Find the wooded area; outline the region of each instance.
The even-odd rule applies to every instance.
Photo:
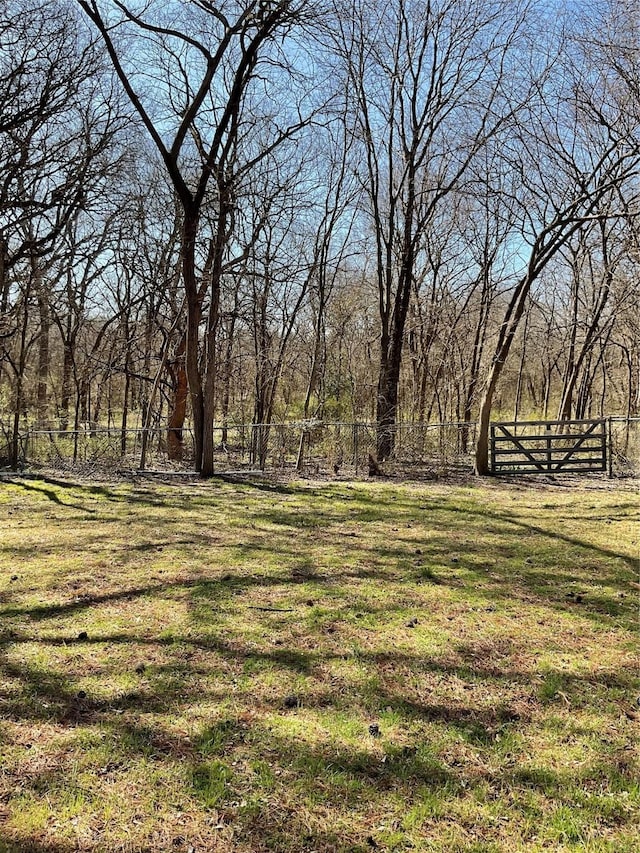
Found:
[[[121,2],[114,0],[0,0],[0,455],[15,465],[26,427],[67,431],[104,426],[121,429],[165,430],[168,458],[183,458],[185,425],[194,431],[193,464],[204,476],[213,473],[216,443],[227,444],[232,426],[319,420],[376,423],[371,449],[379,461],[394,457],[395,424],[476,423],[476,470],[486,474],[490,419],[563,419],[640,415],[640,323],[639,314],[640,16],[633,2],[607,0],[585,4],[484,0],[393,0],[382,7],[356,0],[324,2]]]

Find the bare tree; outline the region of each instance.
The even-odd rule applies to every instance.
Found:
[[[453,190],[461,185],[475,156],[514,113],[513,97],[506,95],[506,74],[509,58],[518,41],[524,18],[523,5],[516,3],[504,4],[451,1],[425,3],[399,0],[378,7],[357,0],[338,6],[339,26],[338,49],[344,58],[346,85],[352,88],[356,105],[351,130],[360,142],[363,167],[360,171],[366,211],[375,243],[381,331],[377,407],[377,455],[384,460],[393,449],[400,372],[407,315],[418,268],[423,263],[423,234],[436,223],[438,209]]]
[[[213,430],[216,365],[216,339],[222,270],[234,230],[236,184],[265,156],[291,137],[308,121],[295,104],[292,110],[280,104],[279,114],[262,121],[251,98],[254,86],[270,99],[269,78],[287,72],[282,38],[305,17],[304,4],[283,0],[279,2],[215,3],[204,0],[182,5],[183,29],[175,24],[176,16],[163,14],[164,4],[148,3],[142,13],[117,0],[102,3],[98,0],[77,0],[100,33],[120,81],[161,156],[182,207],[182,271],[187,307],[186,366],[194,424],[196,468],[205,476],[213,474]],[[197,274],[197,246],[201,237],[202,211],[206,196],[215,208],[208,292],[208,313],[203,317],[203,296]],[[154,92],[145,91],[128,60],[124,43],[117,38],[121,30],[145,39],[147,56],[156,62],[145,71],[156,77]],[[245,157],[244,134],[260,134],[262,147]]]
[[[7,361],[20,368],[15,384],[13,456],[14,465],[20,413],[24,409],[22,372],[25,368],[25,324],[31,325],[31,317],[17,315],[37,307],[39,322],[39,352],[37,410],[40,421],[46,418],[51,318],[45,273],[63,244],[65,231],[82,212],[95,209],[118,153],[114,138],[127,123],[104,75],[99,53],[85,32],[79,31],[73,10],[53,0],[40,3],[4,3],[0,15],[0,53],[5,60],[0,68],[0,151],[0,330]],[[14,359],[10,351],[11,341],[15,336],[20,354]]]
[[[564,46],[563,62],[557,62],[538,103],[514,139],[511,158],[512,166],[521,177],[521,253],[527,264],[514,285],[499,331],[480,406],[475,465],[477,474],[488,474],[488,436],[493,397],[523,315],[532,286],[558,254],[580,230],[598,221],[628,216],[639,200],[635,182],[640,161],[637,140],[638,122],[611,97],[611,81],[606,71],[595,74],[573,44]]]

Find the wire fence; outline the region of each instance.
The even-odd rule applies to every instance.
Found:
[[[237,424],[214,427],[215,469],[220,472],[259,470],[282,473],[295,472],[312,476],[367,475],[369,468],[369,454],[375,455],[377,428],[376,423],[319,422],[306,421],[268,424]],[[193,435],[187,428],[181,431],[178,442],[170,441],[167,429],[140,429],[92,428],[88,426],[79,430],[53,430],[31,429],[20,437],[20,455],[23,462],[58,469],[74,469],[78,468],[177,471],[193,470]],[[477,424],[453,423],[399,423],[393,427],[393,453],[384,465],[385,472],[412,475],[443,475],[456,470],[471,470]],[[609,449],[613,475],[634,475],[640,473],[640,418],[610,418],[611,445]]]
[[[369,454],[375,455],[377,426],[373,423],[292,422],[265,424],[240,424],[214,427],[215,465],[219,472],[253,469],[283,471],[289,470],[309,474],[368,473]],[[193,465],[194,454],[193,435],[187,428],[181,431],[178,454],[166,429],[124,429],[88,428],[79,430],[30,430],[21,437],[21,456],[30,463],[59,468],[86,466],[188,471]],[[393,428],[394,452],[387,464],[392,467],[425,467],[437,469],[471,465],[471,450],[475,437],[475,424],[398,424]]]

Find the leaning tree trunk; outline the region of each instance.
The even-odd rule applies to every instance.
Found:
[[[580,218],[565,220],[564,214],[557,216],[555,221],[546,228],[537,236],[529,261],[527,271],[518,282],[510,299],[499,334],[480,407],[475,457],[475,471],[477,475],[485,476],[490,473],[489,462],[489,439],[490,419],[494,394],[520,323],[532,285],[545,267],[583,222]],[[554,229],[559,221],[561,225],[555,234]]]
[[[478,431],[475,454],[475,473],[480,476],[486,476],[490,474],[489,457],[489,440],[490,420],[494,393],[504,364],[497,361],[492,366],[487,384],[480,403],[478,419]]]
[[[494,394],[525,308],[527,298],[536,275],[535,266],[530,262],[529,271],[518,283],[510,300],[498,340],[479,409],[478,428],[475,456],[475,473],[480,476],[487,476],[490,472],[489,459],[489,438],[490,420]]]

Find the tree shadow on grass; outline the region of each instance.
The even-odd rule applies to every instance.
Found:
[[[0,609],[0,617],[8,618],[22,616],[34,620],[43,620],[71,614],[103,604],[121,601],[128,601],[147,596],[189,587],[197,584],[198,580],[169,583],[160,583],[114,590],[108,593],[77,596],[68,601],[51,604],[18,606],[12,605]],[[63,639],[65,643],[80,641],[77,637],[68,637]]]
[[[0,837],[0,853],[73,853],[79,849],[76,844],[70,843],[47,841],[42,841],[20,835],[13,839]]]
[[[350,579],[389,580],[389,571],[362,565],[334,571],[330,570],[318,571],[316,562],[302,556],[287,573],[269,574],[259,574],[239,571],[234,573],[224,572],[216,577],[197,575],[193,577],[121,588],[102,593],[74,595],[70,600],[48,604],[26,605],[16,605],[0,598],[0,617],[8,618],[25,617],[39,621],[75,613],[97,606],[122,601],[131,601],[150,596],[158,596],[189,590],[194,605],[211,604],[213,614],[222,612],[226,602],[243,592],[255,588],[273,589],[280,587],[287,589],[309,583],[321,590],[326,586],[333,587]],[[152,543],[137,546],[143,550],[153,550],[158,546]],[[75,638],[69,637],[66,641],[73,642]],[[252,609],[259,610],[259,604]]]
[[[67,507],[80,510],[87,513],[94,514],[98,511],[93,508],[88,508],[83,505],[75,503],[63,501],[53,489],[48,489],[44,487],[40,488],[35,485],[30,484],[21,479],[12,479],[8,481],[13,485],[19,487],[25,491],[37,494],[45,497],[52,502],[63,507]],[[44,479],[42,482],[46,482]]]
[[[492,755],[497,735],[528,727],[542,705],[557,703],[559,709],[607,705],[607,691],[628,691],[635,675],[630,667],[585,675],[553,671],[546,673],[541,684],[536,672],[515,666],[517,648],[492,661],[490,647],[452,644],[447,659],[427,659],[419,653],[367,650],[366,645],[353,655],[340,648],[340,632],[324,647],[308,649],[292,641],[279,648],[258,648],[219,623],[216,610],[242,589],[309,583],[324,585],[337,579],[347,586],[353,577],[389,580],[383,563],[407,558],[409,545],[385,546],[384,552],[364,547],[359,540],[355,550],[370,565],[331,572],[317,572],[313,561],[302,555],[302,577],[279,571],[278,575],[248,575],[245,570],[219,579],[177,581],[118,589],[105,595],[56,605],[5,609],[1,615],[44,619],[118,600],[185,590],[196,608],[193,633],[169,637],[106,634],[85,639],[32,637],[7,630],[3,643],[120,645],[142,650],[153,645],[171,653],[166,663],[151,667],[138,686],[107,700],[79,696],[70,676],[12,658],[5,672],[16,688],[0,704],[0,714],[18,720],[50,720],[65,727],[65,733],[95,726],[110,732],[118,756],[148,756],[191,764],[192,795],[206,797],[208,776],[203,771],[211,755],[229,764],[246,739],[258,744],[257,753],[263,762],[273,764],[287,781],[313,802],[322,802],[329,790],[333,817],[351,803],[361,810],[360,795],[382,802],[390,793],[410,802],[418,787],[464,796],[476,783],[466,778],[466,766],[451,766],[421,749],[420,745],[371,740],[371,748],[315,742],[269,730],[259,722],[275,716],[311,713],[316,721],[330,718],[332,708],[358,719],[367,738],[363,707],[372,715],[391,709],[403,722],[426,723],[425,731],[450,737],[452,732],[482,754]],[[330,825],[326,830],[307,826],[291,804],[290,793],[276,780],[262,798],[259,779],[253,792],[258,802],[243,809],[233,804],[241,801],[247,777],[230,769],[228,802],[221,803],[250,849],[356,850],[372,849],[366,837],[343,837]],[[205,726],[192,742],[142,720],[142,715],[188,714],[205,704],[225,703],[229,674],[241,675],[244,663],[265,663],[282,679],[269,699],[254,697],[250,674],[245,686],[235,692],[232,707],[240,706],[248,721],[232,716]],[[525,568],[523,577],[509,576],[508,565],[500,567],[502,578],[488,579],[480,595],[500,602],[535,592],[535,601],[565,610],[571,605],[543,592],[542,585],[553,583],[553,571]],[[556,803],[572,795],[562,793],[562,784],[572,780],[545,767],[522,770],[497,766],[481,780],[542,792]],[[453,703],[434,694],[424,699],[402,681],[408,671],[420,682],[427,672],[468,682],[478,691]],[[360,674],[379,675],[379,687],[366,687],[348,675],[335,687],[320,672],[321,689],[306,678],[333,661],[356,660]],[[539,526],[506,516],[478,512],[478,520],[489,517],[494,534],[506,537],[502,545],[509,548],[509,537],[527,530],[552,542],[559,539]],[[71,853],[63,844],[48,846],[25,840],[9,852],[34,850],[34,853]],[[297,679],[302,709],[285,710],[283,703],[291,679]],[[423,558],[443,561],[454,540],[444,535]],[[612,764],[601,777],[612,779],[611,790],[625,790]],[[456,576],[463,568],[470,593],[477,565],[456,566]],[[470,544],[489,567],[490,546]],[[374,611],[394,617],[393,597]],[[274,809],[273,803],[279,792],[289,796],[289,806]],[[491,689],[499,685],[501,705],[491,706]],[[179,656],[185,649],[204,653],[193,661]],[[201,619],[200,608],[211,604],[211,620]],[[450,506],[433,523],[441,524],[452,516]],[[400,566],[392,566],[391,577],[402,583]],[[603,556],[620,557],[612,550],[600,549]],[[572,537],[565,544],[588,547]],[[330,516],[328,526],[345,522]],[[291,554],[306,546],[292,543]],[[600,614],[602,622],[611,625],[610,616]],[[437,570],[448,581],[446,566]],[[371,512],[388,512],[388,504]],[[352,601],[351,610],[360,609],[360,602]],[[220,659],[227,665],[215,674]],[[530,707],[517,697],[529,696]]]
[[[252,850],[275,849],[284,838],[292,851],[319,849],[353,851],[370,846],[368,829],[360,838],[353,827],[364,826],[363,802],[382,809],[389,797],[411,804],[421,789],[443,798],[472,796],[477,785],[490,784],[499,789],[539,791],[555,804],[570,803],[571,793],[565,793],[562,783],[576,781],[543,767],[513,768],[512,764],[499,765],[495,750],[498,737],[528,727],[538,712],[538,705],[511,704],[502,691],[501,704],[478,703],[481,693],[449,703],[436,696],[420,702],[400,680],[395,687],[383,683],[375,689],[375,705],[358,684],[338,684],[321,696],[303,695],[300,708],[287,709],[276,699],[272,705],[254,703],[250,692],[237,696],[219,719],[206,723],[191,737],[164,726],[157,716],[145,719],[143,714],[183,714],[202,703],[223,702],[225,685],[220,673],[217,695],[204,688],[197,676],[210,676],[206,657],[195,663],[180,657],[157,669],[144,686],[107,701],[78,696],[65,675],[14,662],[4,666],[5,675],[22,682],[25,691],[0,707],[19,719],[46,719],[66,726],[70,732],[96,726],[108,737],[101,740],[101,762],[107,748],[108,764],[85,771],[108,780],[126,775],[134,757],[183,766],[188,795],[201,805],[203,821],[207,809],[216,808]],[[478,660],[477,650],[460,648],[460,664],[424,660],[419,653],[360,651],[356,659],[374,671],[433,671],[459,679],[467,676],[474,686],[501,684],[516,677],[534,691],[532,672],[507,671],[499,679],[490,661]],[[177,644],[215,652],[230,660],[263,659],[304,673],[340,655],[327,650],[305,651],[293,647],[266,652],[215,638],[176,637]],[[304,729],[307,711],[321,710],[318,720],[329,723],[332,706],[363,728],[359,743],[348,743],[330,736],[320,740],[312,719],[308,740]],[[492,759],[481,769],[443,759],[434,745],[453,734]],[[304,798],[306,813],[315,815],[313,803],[322,803],[322,812],[339,825],[341,816],[356,808],[361,817],[350,825],[348,840],[329,826],[298,825],[296,791]],[[36,795],[67,785],[66,766],[48,768],[44,776],[23,777],[21,784]],[[367,735],[368,717],[390,712],[405,723],[403,739],[394,742],[382,723],[380,739]],[[589,691],[589,679],[567,674],[560,687],[570,702]],[[623,791],[631,776],[604,759],[600,774]],[[168,645],[163,639],[114,635],[88,642]],[[22,847],[6,848],[44,853],[68,853],[64,844],[44,846],[26,839]],[[277,714],[297,721],[290,734],[271,724]],[[626,670],[617,680],[612,672],[605,686],[629,683]],[[260,766],[247,765],[246,746]],[[274,810],[273,800],[282,794],[285,804]],[[429,729],[407,725],[413,721],[428,723]],[[185,685],[183,674],[196,676]],[[415,741],[406,738],[416,731]]]
[[[265,479],[258,480],[254,477],[221,473],[214,478],[220,481],[238,486],[246,487],[252,490],[274,494],[280,494],[289,496],[294,495],[298,495],[302,492],[301,487],[284,483],[272,482]]]
[[[166,501],[158,498],[158,493],[151,490],[148,495],[140,490],[132,488],[125,484],[121,486],[93,485],[79,482],[63,480],[41,475],[37,477],[12,477],[5,481],[28,492],[42,495],[52,502],[60,506],[76,509],[91,514],[99,513],[99,508],[90,508],[82,504],[64,501],[54,490],[45,486],[49,485],[64,490],[69,493],[73,492],[86,497],[100,498],[112,503],[123,504],[131,504],[151,507],[164,506]],[[183,495],[179,504],[183,505],[188,496]],[[39,482],[45,485],[39,487]]]
[[[282,646],[260,648],[228,634],[197,636],[179,633],[170,637],[111,633],[84,638],[73,645],[126,649],[124,658],[113,651],[103,675],[105,683],[130,671],[139,684],[104,698],[78,689],[78,675],[18,660],[0,649],[0,672],[12,687],[0,693],[0,715],[12,719],[56,721],[66,725],[102,723],[125,712],[164,714],[181,712],[204,701],[219,702],[226,696],[225,677],[249,678],[246,687],[236,688],[236,700],[253,702],[250,676],[254,673],[280,673],[280,688],[258,703],[280,712],[290,688],[290,677],[302,678],[295,703],[307,708],[346,710],[362,705],[373,710],[396,709],[404,718],[443,723],[486,739],[506,725],[528,723],[535,707],[556,702],[562,707],[587,708],[595,703],[617,701],[631,708],[638,676],[632,663],[605,672],[580,674],[550,669],[543,672],[515,668],[502,658],[499,666],[491,660],[490,649],[461,645],[449,652],[446,659],[426,659],[419,653],[336,649],[333,637],[315,648],[302,648],[292,641]],[[428,672],[472,690],[466,698],[443,701],[434,686],[428,699],[418,698],[413,688],[401,689],[403,678],[423,679]],[[377,682],[374,690],[366,680],[356,685],[347,680],[326,681],[325,668],[351,661]],[[0,648],[22,643],[38,643],[45,647],[70,646],[65,637],[33,638],[9,629],[0,638]],[[134,676],[135,661],[144,661],[150,648],[163,649],[163,658]],[[497,690],[502,699],[490,705],[481,698]]]
[[[336,853],[362,853],[373,848],[388,849],[384,823],[394,816],[394,849],[412,847],[411,834],[402,818],[424,797],[431,808],[430,820],[449,822],[459,803],[463,809],[482,802],[487,789],[511,793],[510,807],[516,812],[534,793],[544,798],[547,811],[563,806],[574,809],[577,786],[598,796],[603,778],[623,787],[631,783],[610,765],[583,765],[577,775],[536,765],[522,767],[487,767],[469,777],[462,762],[451,766],[425,745],[410,747],[388,743],[369,748],[330,741],[312,743],[276,733],[264,727],[228,719],[191,741],[169,737],[151,728],[125,725],[114,734],[116,747],[125,756],[132,753],[159,761],[170,757],[184,766],[185,794],[192,816],[200,812],[203,843],[217,849],[215,836],[206,834],[209,814],[233,830],[234,842],[254,851],[287,850],[297,853],[314,850]],[[41,842],[24,837],[3,843],[5,853],[70,853],[73,848],[61,842]],[[598,825],[618,830],[633,827],[633,816],[624,805],[612,799]],[[54,769],[25,780],[34,793],[65,784],[63,771]],[[247,739],[262,745],[263,758],[249,775],[241,753]],[[127,763],[112,762],[103,769],[107,781],[127,772]],[[180,824],[167,834],[175,833],[172,847],[185,851],[190,841],[179,835]],[[491,838],[491,828],[481,822],[476,826],[477,838]],[[130,841],[137,851],[151,851],[151,847]],[[479,841],[476,849],[493,849]],[[104,844],[92,848],[107,853]],[[481,791],[481,799],[474,801],[475,791]],[[371,813],[380,816],[372,825]]]
[[[458,507],[448,499],[435,500],[430,496],[399,496],[385,492],[381,501],[374,490],[359,487],[349,491],[337,486],[311,490],[325,499],[319,512],[313,500],[289,510],[260,505],[250,511],[251,518],[300,530],[301,541],[288,543],[272,540],[267,530],[250,533],[249,540],[240,544],[238,555],[252,559],[259,553],[269,554],[276,551],[284,558],[292,559],[307,547],[308,541],[318,529],[326,532],[328,548],[343,548],[351,560],[360,558],[369,561],[369,577],[383,580],[385,575],[398,569],[391,562],[412,560],[411,546],[420,542],[413,534],[398,531],[399,546],[367,547],[367,527],[352,540],[344,531],[345,522],[358,525],[378,521],[389,522],[390,512],[417,523],[421,502],[433,515],[433,526],[448,533],[439,535],[439,544],[432,535],[424,545],[423,563],[438,561],[437,573],[428,565],[418,571],[434,582],[448,583],[446,566],[456,548],[456,531],[464,536],[466,518],[470,519],[471,529],[479,524],[494,537],[491,544],[478,541],[465,543],[463,557],[457,566],[486,579],[480,588],[487,597],[504,601],[520,596],[529,602],[534,595],[538,602],[565,611],[577,602],[567,600],[567,584],[587,583],[585,572],[526,566],[513,577],[513,565],[503,565],[517,554],[508,542],[527,533],[549,546],[561,542],[587,557],[619,560],[631,569],[638,567],[635,559],[612,548],[603,548],[577,538],[471,502]],[[601,624],[609,624],[612,618],[636,619],[627,603],[603,594],[591,593],[581,608],[581,614]],[[598,566],[597,582],[613,586],[633,596],[635,579],[610,566]],[[130,490],[117,492],[102,486],[71,485],[62,481],[52,481],[65,487],[105,493],[120,501],[139,500]],[[192,497],[175,490],[159,503],[176,508],[193,505]],[[214,509],[221,496],[216,491],[195,498],[197,503]],[[310,492],[307,487],[285,486],[283,494],[310,498]],[[307,575],[320,576],[312,559],[301,557],[301,566]],[[158,542],[139,544],[137,554],[159,547]],[[332,511],[330,499],[333,492],[344,502]],[[166,545],[191,544],[187,538]],[[344,501],[351,504],[352,513],[345,513]],[[465,580],[456,579],[453,586],[465,586]],[[143,503],[158,505],[158,500],[144,499]],[[273,484],[261,484],[271,491]],[[504,543],[494,541],[502,536]]]
[[[527,521],[519,519],[505,513],[498,512],[492,509],[474,509],[466,507],[458,511],[465,514],[496,521],[519,529],[543,538],[558,541],[596,555],[619,560],[637,571],[638,565],[638,558],[610,548],[605,548],[563,533],[556,530],[550,530]]]

